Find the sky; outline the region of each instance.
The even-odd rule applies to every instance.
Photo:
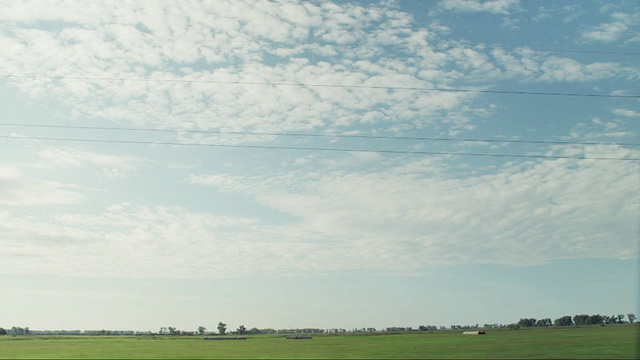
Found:
[[[553,1],[503,0],[379,1],[0,0],[0,328],[157,330],[168,325],[187,331],[202,326],[214,330],[219,320],[234,328],[343,328],[500,323],[509,324],[524,318],[556,318],[566,315],[639,313],[640,127],[640,5],[634,1]]]

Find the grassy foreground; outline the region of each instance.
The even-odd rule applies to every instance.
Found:
[[[488,331],[487,335],[469,336],[453,331],[381,335],[316,335],[310,340],[289,340],[282,336],[250,336],[247,340],[225,341],[205,341],[200,337],[78,337],[0,336],[0,358],[475,358],[581,358],[617,358],[638,359],[638,338],[640,326],[636,325],[602,326],[558,328],[536,328],[511,331],[505,330]]]

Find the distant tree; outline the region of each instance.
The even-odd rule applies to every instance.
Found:
[[[587,324],[588,318],[589,320],[589,315],[583,314],[579,315],[575,315],[573,318],[573,322],[577,325],[583,325]]]
[[[619,324],[624,322],[624,315],[622,314],[618,314],[617,317],[617,323],[619,323]]]
[[[506,327],[510,330],[518,330],[522,327],[520,325],[513,323],[511,324],[510,324]]]
[[[217,328],[220,335],[225,335],[226,333],[227,325],[222,322],[219,322]]]
[[[420,325],[418,329],[420,331],[436,331],[437,329],[437,327],[432,325],[426,325],[428,326]]]
[[[604,322],[607,323],[612,324],[616,324],[624,322],[620,320],[625,317],[623,316],[621,317],[620,315],[613,315],[609,316],[605,316]]]
[[[7,331],[12,335],[22,335],[29,334],[29,327],[21,328],[23,327],[12,327],[11,330]]]
[[[550,318],[544,318],[546,319],[541,319],[537,320],[535,326],[540,327],[547,327],[552,325],[552,322]]]
[[[199,326],[197,330],[198,334],[203,335],[205,333],[206,329],[204,326]]]
[[[597,314],[595,315],[591,315],[587,318],[586,323],[587,324],[593,325],[602,324],[603,322],[603,316]]]
[[[628,313],[630,314],[627,314],[627,316],[629,323],[634,323],[634,322],[636,319],[636,315],[632,313]]]
[[[566,315],[554,320],[554,325],[557,326],[571,326],[573,322],[571,316]]]
[[[521,327],[531,327],[535,326],[536,322],[536,319],[532,318],[521,318],[517,324],[518,325]]]
[[[169,334],[171,335],[175,335],[176,331],[176,328],[174,327],[167,327],[168,331]]]
[[[0,335],[7,335],[7,331],[3,328],[0,327]]]
[[[237,333],[241,335],[243,335],[247,333],[247,330],[244,325],[240,325],[237,329]]]

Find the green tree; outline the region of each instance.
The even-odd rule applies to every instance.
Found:
[[[554,320],[554,325],[557,326],[571,326],[573,322],[571,316],[567,315]]]
[[[522,327],[518,324],[514,323],[510,324],[506,327],[510,330],[518,330]]]
[[[597,324],[602,324],[603,322],[603,316],[596,314],[597,315],[592,315],[587,318],[586,324],[596,325]]]
[[[636,315],[632,313],[628,313],[630,314],[627,314],[627,317],[630,323],[634,323],[634,322],[636,319]]]
[[[204,326],[199,326],[197,330],[198,334],[203,335],[205,333],[206,329]]]
[[[22,335],[29,334],[29,327],[21,328],[23,327],[12,327],[10,331],[8,332],[12,335]]]
[[[220,335],[225,335],[226,333],[227,325],[222,322],[219,322],[217,328]]]
[[[535,326],[540,327],[547,327],[552,325],[552,322],[550,318],[544,318],[546,319],[541,319],[537,320]]]
[[[521,318],[517,324],[518,325],[521,327],[531,327],[535,326],[536,322],[536,319],[534,318]]]
[[[237,333],[241,335],[243,335],[247,333],[247,330],[244,325],[240,325],[237,329]]]
[[[583,314],[579,315],[575,315],[573,318],[573,322],[577,325],[584,325],[588,323],[589,315]]]
[[[7,331],[3,328],[0,327],[0,335],[7,335]]]

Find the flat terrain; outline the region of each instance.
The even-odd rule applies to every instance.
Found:
[[[599,358],[624,358],[633,359],[638,358],[638,340],[640,325],[610,325],[605,327],[595,326],[559,328],[536,328],[516,330],[488,330],[486,335],[462,335],[462,331],[448,331],[379,335],[315,335],[309,340],[289,340],[284,336],[248,336],[248,340],[222,341],[205,341],[200,337],[90,337],[0,336],[0,358],[472,358],[476,359],[489,358]]]

